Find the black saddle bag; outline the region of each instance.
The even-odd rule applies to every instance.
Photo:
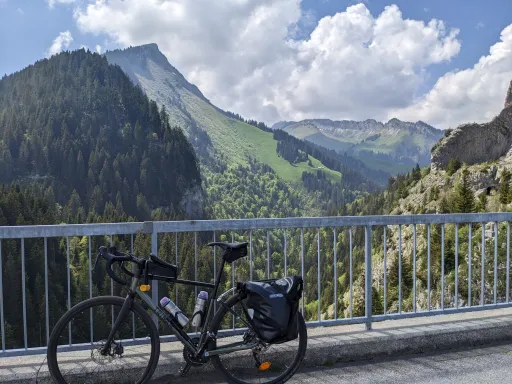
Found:
[[[246,304],[248,308],[253,310],[252,324],[256,333],[261,340],[273,344],[281,343],[293,340],[298,337],[298,314],[299,302],[302,295],[303,287],[303,279],[299,276],[294,276],[268,282],[246,282],[239,285],[240,292],[247,298]]]

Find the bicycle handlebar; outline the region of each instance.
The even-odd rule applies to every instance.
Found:
[[[135,276],[126,269],[122,263],[126,261],[133,262],[139,264],[142,260],[130,254],[126,254],[119,251],[114,247],[110,247],[110,253],[106,246],[101,246],[93,269],[95,269],[100,257],[104,258],[107,262],[106,270],[108,274],[113,280],[122,285],[126,285],[126,283],[117,277],[112,269],[113,263],[117,262],[121,263],[121,268],[124,273],[132,277]]]

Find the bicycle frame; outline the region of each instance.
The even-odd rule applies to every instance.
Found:
[[[243,342],[235,343],[229,345],[222,348],[216,348],[212,350],[206,350],[207,345],[215,336],[208,329],[213,311],[213,300],[219,301],[221,305],[225,305],[223,301],[217,300],[217,294],[226,261],[223,259],[214,284],[210,283],[193,281],[162,277],[154,280],[166,281],[170,283],[213,288],[213,292],[207,301],[207,313],[202,325],[198,344],[195,346],[190,337],[182,328],[177,321],[177,320],[162,309],[154,302],[150,296],[140,290],[139,283],[143,270],[143,266],[139,265],[134,274],[127,296],[102,350],[103,353],[107,353],[113,340],[117,328],[124,319],[136,297],[139,297],[160,320],[169,326],[174,334],[195,357],[199,357],[203,355],[206,357],[254,348],[257,344],[252,343],[243,345]],[[234,287],[220,295],[219,299],[235,289]],[[227,308],[234,314],[237,315],[231,308]],[[244,310],[247,316],[247,309],[244,305]],[[248,327],[250,325],[242,320]]]

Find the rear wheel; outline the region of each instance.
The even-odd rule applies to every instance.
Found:
[[[122,297],[102,296],[83,301],[72,308],[58,321],[53,330],[49,341],[47,356],[49,370],[54,381],[59,384],[70,383],[132,383],[141,384],[146,383],[154,372],[159,359],[160,345],[157,328],[147,312],[138,304],[134,303],[115,333],[113,343],[105,355],[100,352],[125,301]]]
[[[288,381],[296,372],[304,358],[307,346],[307,332],[306,325],[302,316],[299,311],[299,334],[297,339],[285,343],[269,345],[260,341],[253,330],[247,328],[246,323],[250,325],[245,308],[245,300],[241,300],[238,296],[233,296],[225,302],[226,307],[222,306],[217,312],[212,322],[212,332],[217,336],[216,348],[221,348],[227,344],[240,343],[248,344],[257,343],[254,348],[211,357],[212,362],[217,370],[222,371],[229,383],[243,384],[250,383],[281,384]],[[228,308],[235,312],[235,316]]]

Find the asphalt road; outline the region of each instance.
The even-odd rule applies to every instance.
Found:
[[[381,383],[385,384],[404,383],[424,384],[429,383],[476,383],[480,384],[491,383],[512,383],[512,344],[504,344],[433,354],[415,355],[383,360],[360,363],[334,365],[330,367],[319,367],[315,369],[302,369],[287,383],[322,384],[338,384]],[[185,379],[168,378],[151,381],[152,384],[174,383],[178,384],[201,383],[223,383],[223,379],[215,379],[210,375],[204,378],[192,377]]]

